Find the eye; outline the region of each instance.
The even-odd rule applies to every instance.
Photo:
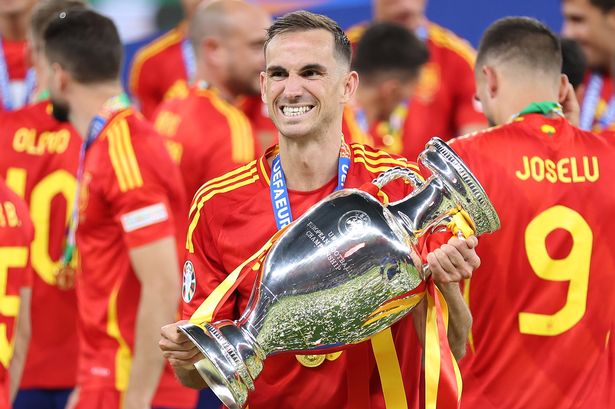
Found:
[[[312,78],[320,76],[320,72],[310,69],[302,72],[302,76],[306,78]]]
[[[287,74],[285,71],[279,70],[269,71],[269,77],[273,79],[274,80],[280,80],[285,78],[286,76],[287,78]]]

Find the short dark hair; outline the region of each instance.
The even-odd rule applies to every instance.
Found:
[[[575,90],[583,81],[588,64],[584,53],[581,47],[575,40],[568,38],[561,38],[562,56],[563,56],[562,73],[566,74],[570,82]]]
[[[345,63],[350,64],[352,57],[352,51],[350,42],[345,33],[335,21],[326,16],[309,12],[304,10],[289,13],[277,19],[268,29],[264,49],[266,49],[270,41],[276,36],[280,34],[292,32],[322,29],[328,31],[333,35],[335,50]]]
[[[373,24],[367,28],[356,46],[353,67],[363,78],[371,78],[380,74],[395,75],[406,80],[411,80],[417,78],[421,68],[428,61],[429,55],[427,47],[416,35],[404,27],[396,24],[383,22]]]
[[[86,10],[71,10],[61,12],[46,28],[43,37],[46,55],[51,63],[58,63],[72,75],[76,81],[86,84],[118,80],[122,61],[123,51],[118,32],[112,20],[93,11],[85,9]]]
[[[606,13],[610,11],[614,8],[615,8],[615,0],[590,0],[590,4],[598,8],[603,12]]]
[[[37,3],[34,8],[30,20],[30,27],[35,41],[42,41],[43,39],[44,32],[50,22],[57,18],[61,11],[80,10],[87,8],[87,6],[84,0],[42,0]]]
[[[535,19],[527,17],[507,17],[498,20],[488,27],[481,39],[476,61],[476,69],[480,69],[485,64],[487,59],[497,59],[507,62],[515,62],[548,73],[560,73],[562,65],[562,55],[560,42],[558,37],[542,23]]]

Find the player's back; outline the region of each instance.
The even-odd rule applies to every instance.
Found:
[[[614,286],[615,257],[609,245],[615,238],[611,213],[615,205],[615,193],[607,176],[615,171],[615,139],[586,133],[571,126],[562,118],[550,119],[534,113],[520,118],[511,124],[457,139],[452,145],[480,180],[500,215],[502,227],[497,233],[482,238],[478,251],[483,263],[464,290],[474,319],[468,355],[461,363],[464,385],[463,408],[553,408],[602,407],[601,392],[590,387],[604,376],[599,368],[606,356],[605,347],[615,311]]]

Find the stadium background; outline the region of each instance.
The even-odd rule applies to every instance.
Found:
[[[493,21],[501,17],[513,15],[527,15],[541,20],[558,33],[561,29],[562,19],[560,9],[560,0],[523,0],[500,2],[489,0],[428,0],[427,15],[429,19],[451,30],[472,43],[475,48],[483,31]],[[119,28],[125,46],[126,56],[122,78],[126,85],[128,67],[134,54],[139,48],[176,24],[182,18],[179,0],[91,0],[92,5],[102,13],[112,17]],[[345,29],[356,23],[369,20],[371,15],[371,0],[249,0],[267,8],[274,15],[278,15],[301,8],[327,15],[340,23]]]

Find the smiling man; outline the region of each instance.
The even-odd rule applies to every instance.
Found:
[[[279,143],[258,160],[203,185],[195,197],[191,209],[183,283],[195,283],[183,295],[185,319],[189,318],[205,299],[234,269],[258,250],[280,228],[301,215],[310,207],[336,190],[345,187],[358,187],[373,180],[381,171],[398,165],[416,170],[416,165],[360,144],[347,145],[342,139],[342,117],[345,105],[354,94],[358,85],[358,74],[350,69],[351,48],[347,37],[335,22],[324,16],[301,11],[282,16],[269,29],[265,45],[266,71],[260,74],[262,97],[279,132]],[[270,357],[255,384],[255,391],[247,398],[250,409],[271,408],[349,408],[392,407],[385,397],[389,383],[379,382],[392,376],[401,387],[394,393],[406,400],[404,382],[416,380],[411,376],[400,379],[400,364],[395,360],[385,369],[376,352],[395,357],[392,335],[387,332],[386,348],[367,341],[336,354],[299,356],[283,354]],[[450,306],[452,327],[462,328],[448,339],[454,347],[464,348],[470,319],[456,282],[470,275],[480,262],[475,252],[476,237],[465,241],[454,238],[428,256],[429,265]],[[203,388],[207,386],[192,364],[201,358],[200,353],[176,327],[182,321],[163,327],[160,346],[182,383],[193,388]],[[238,286],[214,319],[237,319],[246,306],[256,278],[253,271]],[[410,186],[400,181],[387,185],[386,192],[393,201],[409,194]],[[275,189],[281,189],[287,200],[274,206],[271,199],[276,197]],[[419,359],[412,363],[420,369]],[[424,310],[416,308],[419,317]]]

